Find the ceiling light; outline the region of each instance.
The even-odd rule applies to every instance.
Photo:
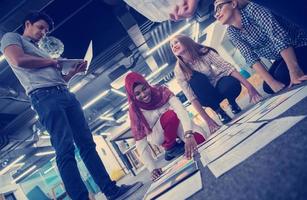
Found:
[[[168,63],[166,63],[160,67],[159,68],[159,69],[153,72],[148,76],[146,78],[147,81],[154,77],[155,76],[163,70],[168,66]]]
[[[126,120],[128,116],[128,113],[125,114],[118,119],[117,120],[117,121],[115,122],[120,123]]]
[[[82,82],[81,82],[79,83],[78,83],[69,89],[70,91],[70,92],[74,93],[79,90],[82,86]]]
[[[97,96],[87,103],[82,107],[84,111],[86,109],[95,103],[99,100],[106,95],[108,95],[106,94],[110,91],[108,90],[105,91],[101,93]]]
[[[40,138],[43,139],[50,139],[50,135],[41,135]]]
[[[25,157],[25,155],[23,155],[19,157],[15,160],[0,171],[0,176],[4,174],[10,170],[13,166]]]
[[[54,150],[52,151],[41,152],[34,154],[37,156],[42,156],[55,154],[55,151]]]
[[[47,169],[47,170],[42,173],[45,174],[46,174],[55,168],[55,166],[53,166]]]
[[[18,168],[22,167],[25,163],[23,162],[21,163],[17,163],[12,167]]]
[[[29,173],[34,170],[37,166],[35,165],[31,167],[21,174],[15,179],[14,178],[14,182],[13,180],[12,183],[16,182]]]
[[[199,35],[199,23],[196,22],[194,26],[193,36],[196,43],[197,41],[198,43]]]
[[[167,43],[175,36],[179,34],[191,26],[191,23],[188,23],[185,25],[177,31],[158,44],[154,47],[148,51],[146,52],[146,56],[148,56],[154,52],[162,46]]]
[[[110,117],[102,116],[98,117],[102,120],[109,121],[114,121],[114,118]]]
[[[120,108],[120,110],[125,111],[129,108],[129,103],[127,102],[123,104]]]
[[[5,61],[5,56],[4,55],[0,55],[0,61],[1,63],[4,59]]]
[[[126,93],[120,91],[112,88],[111,91],[121,96],[126,97]]]

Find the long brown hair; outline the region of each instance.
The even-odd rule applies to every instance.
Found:
[[[180,43],[180,44],[186,48],[186,50],[190,55],[192,59],[192,60],[199,61],[201,60],[203,56],[204,56],[211,51],[213,51],[216,53],[218,53],[215,49],[198,43],[189,37],[185,35],[177,35],[172,39],[177,39]],[[190,66],[190,64],[186,63],[181,56],[177,56],[175,55],[177,59],[177,64],[180,68],[182,71],[184,75],[187,80],[190,80],[191,77],[193,72]]]

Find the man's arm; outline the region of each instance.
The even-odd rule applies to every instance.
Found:
[[[69,82],[70,79],[78,73],[83,72],[85,72],[87,67],[87,63],[85,60],[84,62],[76,64],[74,68],[66,75],[63,75],[63,79],[67,82]]]
[[[25,54],[23,50],[20,46],[16,45],[10,45],[4,48],[4,54],[6,58],[11,63],[16,66],[24,68],[38,68],[51,66],[53,67],[57,67],[57,60],[52,59],[48,58],[44,58],[36,56],[28,55],[30,54]]]
[[[171,20],[178,21],[176,20],[185,19],[193,16],[197,7],[198,1],[199,0],[184,0],[184,3],[181,5],[177,5],[175,9],[170,15]]]

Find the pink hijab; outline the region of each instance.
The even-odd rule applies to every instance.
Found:
[[[142,139],[152,132],[152,131],[140,108],[146,110],[153,110],[157,109],[161,107],[168,102],[170,98],[173,94],[167,87],[161,86],[154,87],[149,84],[141,74],[135,72],[131,72],[126,76],[125,81],[125,88],[128,95],[129,109],[129,113],[131,124],[131,130],[135,140],[140,140]],[[150,88],[151,92],[151,102],[147,103],[141,102],[136,99],[134,93],[134,87],[138,84],[143,84]]]

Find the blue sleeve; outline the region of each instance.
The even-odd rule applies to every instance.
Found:
[[[4,35],[1,40],[1,52],[4,53],[4,49],[8,46],[13,45],[17,45],[21,47],[23,46],[22,43],[21,39],[19,34],[10,32],[11,33],[8,33],[4,34]]]
[[[249,43],[248,43],[243,40],[242,40],[241,36],[236,33],[232,29],[230,26],[227,30],[227,35],[228,35],[230,40],[240,52],[244,58],[246,62],[250,67],[256,63],[256,62],[260,61],[260,57],[255,53]]]
[[[249,3],[246,8],[246,11],[252,19],[253,17],[255,21],[259,26],[268,36],[273,43],[275,48],[279,53],[283,50],[291,46],[291,37],[290,37],[288,32],[280,23],[277,19],[275,15],[272,14],[272,12],[265,8],[257,4],[253,3]]]

